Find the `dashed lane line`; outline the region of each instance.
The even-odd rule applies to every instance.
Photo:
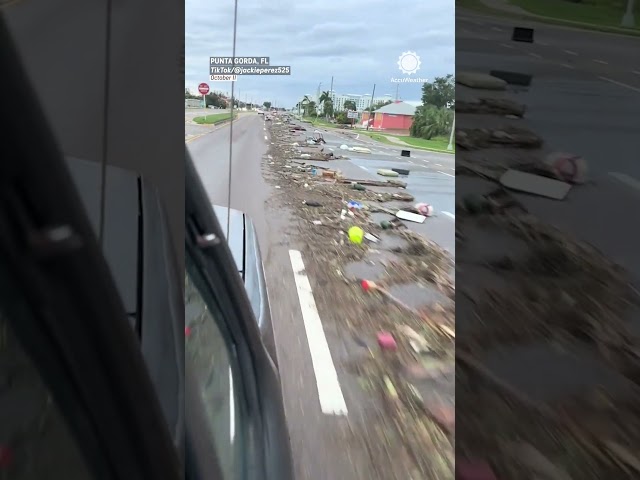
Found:
[[[446,176],[455,178],[455,175],[454,175],[440,171],[437,172],[440,173]]]
[[[347,415],[348,411],[340,385],[337,373],[332,358],[309,280],[307,276],[301,252],[290,249],[289,253],[299,300],[313,367],[321,410],[324,414],[335,415]]]
[[[640,181],[626,174],[617,172],[609,172],[609,175],[621,182],[634,189],[640,192]]]
[[[565,53],[573,56],[578,56],[578,53],[577,53],[573,51],[567,50],[563,50]]]
[[[455,219],[455,214],[449,213],[451,212],[443,211],[442,213],[447,216],[453,219],[454,221]]]
[[[618,81],[605,77],[600,76],[599,78],[604,81],[606,81],[624,88],[626,88],[636,92],[640,93],[640,88],[634,87]]]
[[[608,65],[608,62],[602,60],[594,59],[592,61],[599,64]]]

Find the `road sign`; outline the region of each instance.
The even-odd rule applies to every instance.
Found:
[[[207,83],[202,83],[198,85],[198,90],[200,94],[204,95],[208,94],[210,89]]]
[[[357,119],[358,117],[358,113],[355,111],[348,111],[347,113],[347,117],[350,119]]]

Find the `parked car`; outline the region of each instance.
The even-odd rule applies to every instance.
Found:
[[[258,244],[252,224],[241,212],[211,206],[195,167],[187,153],[185,180],[186,186],[185,250],[187,273],[185,304],[187,332],[186,350],[187,392],[187,450],[193,452],[187,463],[187,469],[196,469],[200,472],[215,471],[216,461],[223,474],[220,478],[246,478],[258,480],[293,480],[293,465],[280,381],[276,365],[270,314]],[[211,424],[199,421],[199,399],[205,399],[205,411],[212,416]],[[216,447],[217,457],[199,443],[201,438],[212,438]],[[226,213],[231,214],[228,238],[218,222],[218,218],[226,225]]]

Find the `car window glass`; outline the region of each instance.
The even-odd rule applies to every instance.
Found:
[[[200,389],[210,432],[217,451],[217,455],[226,479],[240,478],[239,466],[241,461],[238,454],[239,448],[238,422],[239,416],[238,397],[234,384],[234,357],[233,350],[219,323],[220,311],[211,311],[190,275],[186,275],[185,286],[186,353],[188,361],[188,367],[192,368]]]
[[[0,305],[0,478],[15,480],[86,480],[92,478],[87,469],[79,447],[72,435],[35,366],[27,355],[14,335],[5,315],[5,305]]]

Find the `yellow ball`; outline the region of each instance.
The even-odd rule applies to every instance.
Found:
[[[364,231],[360,228],[356,226],[349,228],[348,233],[349,238],[353,243],[357,244],[361,244],[363,240],[364,236]]]

